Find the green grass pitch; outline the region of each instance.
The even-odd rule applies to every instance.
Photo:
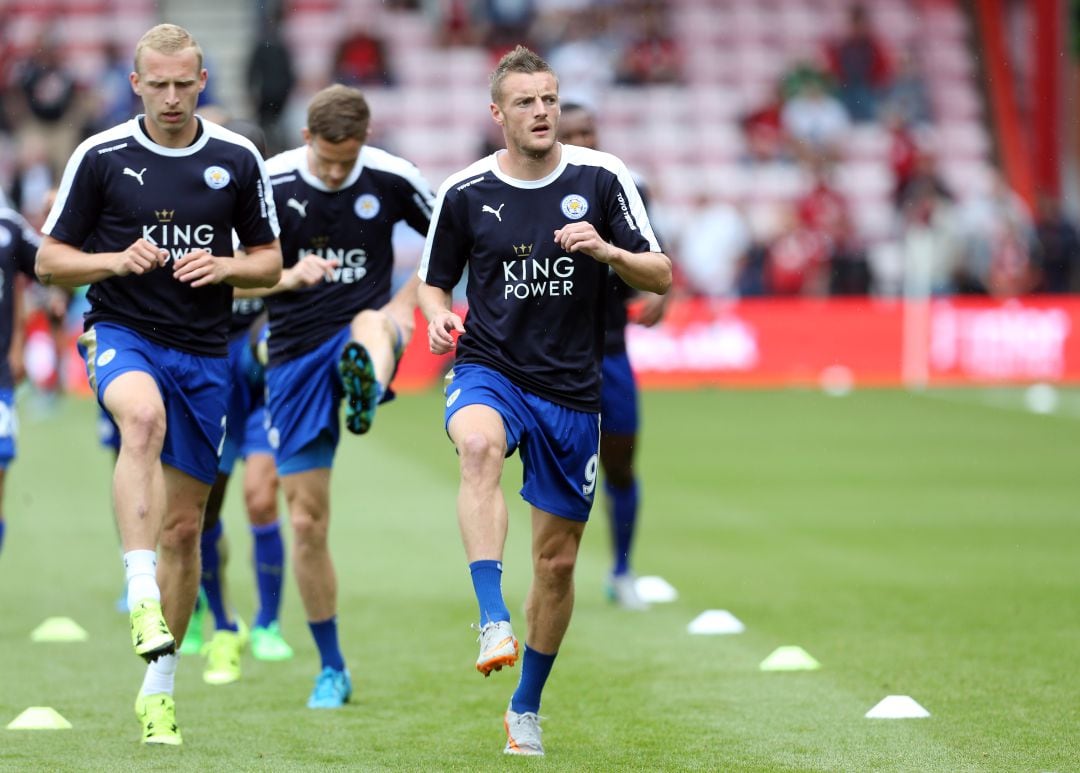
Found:
[[[20,454],[6,478],[7,533],[0,570],[0,770],[373,770],[1046,771],[1080,770],[1080,393],[1065,391],[1055,413],[1039,416],[1023,409],[1022,390],[930,392],[862,391],[837,399],[812,391],[647,392],[640,457],[644,505],[635,562],[638,573],[661,575],[679,589],[680,599],[640,615],[613,609],[603,597],[609,538],[599,503],[582,548],[574,619],[544,697],[545,759],[504,758],[501,714],[517,680],[516,667],[483,679],[474,671],[476,610],[455,520],[456,460],[442,430],[439,392],[403,396],[381,410],[370,436],[343,438],[333,480],[332,548],[339,577],[342,644],[354,678],[354,703],[339,712],[304,708],[318,662],[290,575],[281,623],[298,656],[287,664],[246,661],[238,684],[214,688],[201,682],[201,659],[182,659],[176,701],[185,744],[177,749],[142,748],[132,707],[144,669],[131,651],[125,616],[113,611],[123,580],[109,502],[109,457],[95,442],[95,409],[88,401],[66,400],[48,417],[23,400]],[[512,514],[503,585],[521,635],[528,574],[528,510],[517,495],[521,467],[514,457],[503,476]],[[225,518],[232,554],[228,577],[238,612],[249,617],[255,604],[238,480],[227,500]],[[800,645],[823,664],[818,672],[762,673],[758,663],[781,645]],[[28,633],[49,616],[71,616],[90,633],[85,643],[33,644]],[[52,706],[74,725],[69,731],[12,731],[3,727],[29,706]],[[687,623],[706,609],[728,609],[747,626],[739,636],[688,635]],[[863,714],[887,695],[910,695],[932,714],[926,719],[871,720]]]

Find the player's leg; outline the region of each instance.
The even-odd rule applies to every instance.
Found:
[[[281,469],[281,478],[293,531],[293,570],[310,629],[320,655],[321,670],[308,703],[309,708],[338,708],[348,701],[351,695],[351,681],[339,643],[337,627],[337,581],[328,546],[330,469],[327,465],[291,473],[286,466]]]
[[[369,431],[377,407],[386,394],[405,346],[411,338],[415,325],[416,288],[420,279],[414,275],[395,295],[388,304],[378,310],[370,309],[362,311],[354,317],[350,325],[350,340],[343,348],[338,364],[338,368],[345,394],[345,424],[351,433],[363,434]]]
[[[269,435],[274,442],[276,463],[293,531],[293,568],[311,631],[320,653],[322,667],[308,705],[313,708],[334,708],[342,706],[351,696],[351,682],[339,645],[337,631],[337,590],[335,574],[327,545],[330,471],[340,433],[339,416],[341,396],[340,383],[335,375],[337,355],[348,339],[349,330],[344,328],[314,350],[265,370],[267,407],[271,420]]]
[[[628,357],[624,353],[605,356],[603,363],[600,456],[611,536],[613,559],[608,588],[612,600],[625,609],[641,611],[649,607],[636,591],[636,579],[630,568],[630,558],[638,518],[640,490],[634,467],[634,460],[639,422],[638,391]]]
[[[165,465],[163,475],[168,506],[165,513],[159,549],[158,578],[164,604],[165,619],[178,638],[183,638],[198,592],[200,568],[199,541],[201,520],[210,486],[203,482],[173,467]],[[136,714],[143,726],[143,743],[176,745],[182,742],[176,722],[174,694],[176,668],[178,656],[169,652],[149,663],[135,705]]]
[[[157,566],[160,556],[157,549],[165,511],[165,484],[160,456],[166,428],[165,407],[157,383],[149,373],[130,369],[114,377],[104,389],[103,401],[120,430],[121,442],[113,477],[113,502],[122,546],[133,642],[137,654],[149,659],[174,650],[174,635],[168,627],[162,612]]]
[[[228,545],[221,520],[221,513],[230,476],[219,463],[218,474],[208,496],[200,542],[202,561],[200,582],[203,595],[214,620],[214,633],[211,640],[201,648],[207,658],[203,676],[205,682],[216,685],[232,683],[241,677],[241,654],[246,643],[247,633],[240,619],[232,613],[227,591],[226,570],[228,559]],[[199,617],[196,613],[192,618],[193,623]],[[233,467],[230,459],[227,470]]]
[[[526,602],[528,634],[523,653],[520,680],[511,700],[504,721],[507,734],[506,754],[543,755],[538,716],[543,690],[571,619],[574,599],[573,574],[585,522],[566,519],[532,507],[533,551],[533,579]]]
[[[508,512],[500,481],[507,449],[507,438],[502,416],[494,407],[479,402],[458,408],[450,417],[447,426],[448,433],[458,452],[460,476],[457,509],[459,527],[479,608],[480,649],[475,668],[486,676],[506,666],[513,666],[518,659],[519,646],[510,624],[510,614],[502,594],[502,557],[508,529]],[[468,377],[467,371],[464,377],[458,375],[450,387],[452,392]]]
[[[504,752],[509,754],[542,755],[538,714],[543,690],[571,618],[574,600],[574,572],[581,539],[592,506],[598,474],[599,415],[574,411],[529,394],[528,401],[534,425],[523,439],[519,451],[524,468],[522,496],[532,507],[532,543],[533,577],[526,601],[527,635],[520,680],[504,718],[507,740]]]
[[[258,610],[252,624],[251,636],[252,652],[256,659],[273,661],[290,659],[293,655],[292,649],[282,637],[278,621],[284,577],[285,548],[279,523],[277,497],[279,483],[273,453],[261,452],[248,454],[245,460],[244,485],[244,501],[253,537],[253,558],[258,598]]]
[[[179,639],[183,637],[195,604],[200,578],[200,535],[206,502],[218,472],[219,452],[224,440],[228,370],[224,358],[202,357],[157,347],[152,353],[161,363],[156,373],[163,386],[167,430],[160,453],[164,495],[166,503],[159,546],[158,578],[167,622]],[[174,683],[177,655],[169,654],[151,663],[136,703],[136,711],[142,725],[144,743],[180,743],[171,691]],[[128,441],[125,426],[121,421],[122,447]]]

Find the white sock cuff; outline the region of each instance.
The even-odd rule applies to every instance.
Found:
[[[138,575],[147,575],[156,576],[156,551],[150,550],[134,550],[123,553],[123,560],[125,568],[125,575],[128,580],[133,576]]]

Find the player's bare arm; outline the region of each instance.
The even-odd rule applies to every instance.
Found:
[[[429,348],[432,354],[440,355],[448,353],[454,349],[456,344],[455,334],[465,333],[462,319],[451,310],[451,292],[421,282],[416,292],[421,310],[429,323],[428,328]]]
[[[333,276],[332,271],[339,265],[339,261],[322,257],[313,253],[309,253],[301,258],[296,264],[282,271],[279,281],[273,287],[237,288],[233,297],[265,297],[285,292],[297,290],[316,285],[324,279],[332,280]]]
[[[201,287],[225,282],[236,287],[272,287],[280,280],[282,271],[282,256],[279,242],[276,240],[267,244],[250,247],[235,257],[217,257],[202,249],[193,250],[175,262],[173,267],[174,277],[179,281],[188,283],[193,287]]]
[[[569,253],[580,252],[612,267],[621,278],[632,287],[662,295],[670,289],[672,278],[670,259],[662,253],[656,252],[631,253],[605,241],[599,235],[592,224],[586,221],[579,221],[554,231],[554,241]]]
[[[132,274],[141,275],[164,265],[167,253],[145,239],[140,238],[122,252],[104,253],[87,253],[49,236],[45,236],[37,255],[35,270],[38,279],[42,284],[75,287],[100,281],[112,277]]]

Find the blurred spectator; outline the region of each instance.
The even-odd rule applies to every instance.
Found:
[[[884,45],[872,31],[867,11],[863,5],[855,4],[849,11],[848,29],[841,37],[826,47],[826,57],[830,72],[838,87],[838,95],[853,120],[858,123],[876,119],[877,104],[884,90],[889,86],[891,77],[890,64]]]
[[[474,0],[478,5],[481,22],[481,40],[492,56],[496,60],[519,44],[534,47],[530,34],[533,23],[536,18],[536,10],[534,0]]]
[[[825,252],[824,259],[828,265],[828,292],[832,295],[847,295],[864,294],[869,291],[870,279],[865,253],[857,242],[846,198],[830,182],[830,168],[826,162],[819,160],[811,166],[812,182],[811,189],[797,201],[796,206],[800,226],[818,236],[822,241]]]
[[[681,45],[672,32],[663,5],[650,3],[642,9],[638,17],[639,33],[627,42],[622,52],[617,70],[617,79],[619,83],[630,85],[676,84],[682,82],[683,53]]]
[[[615,82],[615,45],[608,35],[606,14],[602,8],[585,8],[560,17],[564,25],[555,37],[559,41],[547,51],[546,60],[560,77],[560,90],[564,99],[589,104],[596,104],[605,90]]]
[[[37,45],[28,59],[16,65],[16,84],[10,95],[13,125],[17,126],[20,137],[34,135],[44,140],[47,156],[52,174],[58,176],[78,142],[84,122],[80,116],[79,91],[75,76],[62,61],[60,47],[54,31],[48,30],[39,37]]]
[[[953,196],[937,172],[936,159],[932,153],[920,150],[916,154],[912,171],[898,186],[895,193],[901,244],[907,271],[914,274],[915,284],[908,287],[921,294],[941,295],[955,292],[965,281],[960,272],[960,245]]]
[[[84,132],[85,136],[89,136],[126,121],[136,113],[139,102],[133,91],[129,78],[133,64],[116,41],[110,41],[105,46],[103,51],[105,59],[102,71],[96,79],[91,96],[93,101],[89,109],[90,113]]]
[[[48,213],[47,202],[50,202],[48,195],[54,183],[54,174],[52,170],[45,138],[29,133],[23,133],[18,142],[18,146],[15,171],[11,192],[13,205],[36,230],[40,230]]]
[[[1024,202],[1008,185],[1002,175],[996,174],[984,191],[977,191],[962,202],[957,211],[957,218],[964,241],[964,249],[958,275],[957,292],[988,294],[1003,297],[1010,297],[1031,291],[1035,283],[1028,250],[1033,238],[1031,217]]]
[[[342,39],[337,49],[332,66],[331,81],[348,86],[357,87],[374,85],[385,86],[393,85],[394,79],[391,72],[385,41],[367,29],[358,27],[354,29]]]
[[[439,44],[444,47],[471,46],[478,43],[478,32],[473,18],[470,13],[471,4],[470,0],[424,0],[423,5],[424,11],[434,26]]]
[[[689,293],[714,298],[736,298],[740,272],[751,242],[749,229],[743,216],[736,206],[726,201],[714,199],[705,193],[697,198],[695,208],[684,227],[678,251],[680,271],[687,283]]]
[[[1065,215],[1057,198],[1045,194],[1039,197],[1032,249],[1032,256],[1039,275],[1039,283],[1037,288],[1040,292],[1058,294],[1077,290],[1076,284],[1080,278],[1080,238],[1075,227]]]
[[[907,185],[918,169],[920,150],[918,142],[903,114],[888,108],[883,114],[883,122],[889,136],[888,161],[893,174],[894,194]]]
[[[281,119],[296,82],[292,53],[282,36],[283,9],[278,4],[265,18],[261,37],[256,40],[248,61],[247,82],[254,105],[257,120],[266,137],[269,155],[273,155],[285,148],[287,144],[283,135]]]
[[[765,266],[765,283],[768,294],[785,296],[800,295],[825,296],[828,285],[828,268],[829,256],[827,239],[820,233],[801,224],[796,212],[790,212],[787,226],[779,237],[769,246]]]
[[[748,163],[757,164],[791,160],[791,152],[789,139],[783,125],[781,114],[783,103],[779,90],[774,98],[741,117],[740,123],[745,143],[745,153],[743,160]]]
[[[906,49],[898,59],[896,69],[884,94],[883,102],[877,113],[879,118],[887,113],[895,115],[908,126],[924,126],[932,122],[932,111],[928,88],[918,57],[913,49]]]
[[[803,158],[812,161],[819,157],[834,159],[839,156],[840,147],[850,128],[850,121],[844,105],[829,93],[820,79],[810,78],[804,81],[798,91],[786,102],[781,110],[781,122],[784,129],[796,144],[796,150]]]

